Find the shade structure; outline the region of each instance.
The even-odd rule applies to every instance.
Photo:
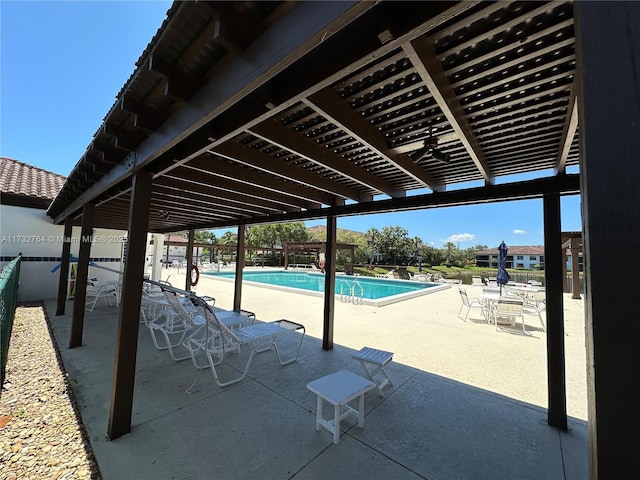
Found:
[[[502,286],[508,283],[510,279],[510,276],[506,269],[506,265],[508,248],[503,240],[498,248],[499,253],[498,256],[498,269],[496,279],[497,282],[500,286],[500,293],[502,293]]]

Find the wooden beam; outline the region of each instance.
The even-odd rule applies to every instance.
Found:
[[[259,199],[264,199],[279,203],[283,205],[283,209],[299,209],[303,208],[310,209],[320,207],[319,203],[303,200],[298,197],[287,195],[286,191],[278,190],[273,185],[266,188],[258,184],[254,184],[255,176],[253,181],[241,179],[235,176],[221,168],[214,173],[207,172],[186,167],[182,167],[171,172],[174,177],[197,182],[233,192],[238,192]]]
[[[238,227],[236,251],[236,263],[234,289],[233,310],[238,312],[241,310],[242,288],[243,270],[245,259],[245,237],[246,229],[244,225],[239,225]]]
[[[154,131],[168,118],[168,114],[161,111],[153,106],[145,104],[135,99],[130,95],[124,95],[120,101],[120,108],[135,115],[133,126],[150,132]]]
[[[177,99],[186,102],[198,91],[205,85],[205,80],[197,77],[184,70],[178,66],[161,57],[157,53],[153,53],[149,58],[148,63],[149,70],[164,76],[167,80],[164,93]]]
[[[557,176],[512,183],[450,191],[445,192],[411,196],[400,199],[386,199],[368,203],[351,204],[338,207],[323,208],[319,210],[277,215],[241,222],[247,225],[271,222],[304,221],[324,218],[328,215],[333,215],[338,217],[345,216],[378,213],[384,213],[422,209],[480,204],[496,202],[532,199],[541,199],[545,193],[553,193],[557,192],[563,195],[571,195],[580,193],[578,173]],[[194,228],[228,228],[236,224],[220,223],[194,226]]]
[[[69,283],[70,256],[73,221],[72,217],[66,217],[64,225],[62,251],[60,265],[59,282],[58,286],[57,301],[56,316],[64,315],[68,295]]]
[[[637,428],[640,423],[640,379],[638,375],[640,326],[637,310],[638,284],[634,259],[621,269],[621,261],[640,249],[640,189],[637,184],[640,177],[640,139],[638,67],[640,63],[640,2],[572,2],[576,21],[577,83],[576,95],[579,99],[581,204],[584,247],[583,257],[585,284],[584,308],[587,379],[588,432],[590,479],[595,480],[640,478],[640,442]]]
[[[307,187],[324,191],[332,195],[359,201],[371,201],[373,196],[364,194],[350,187],[312,173],[304,169],[298,168],[294,165],[277,159],[256,149],[244,146],[238,142],[232,140],[212,148],[211,153],[257,169],[287,179],[301,183]],[[341,204],[339,200],[335,199],[332,205]]]
[[[185,290],[190,291],[192,286],[191,279],[191,272],[193,265],[193,250],[195,238],[195,231],[192,229],[189,230],[188,240],[186,248],[186,261],[185,284]]]
[[[334,343],[335,297],[335,286],[336,276],[335,272],[336,268],[337,220],[335,216],[327,216],[326,238],[325,269],[324,311],[323,316],[323,350],[329,350],[333,349]]]
[[[83,325],[85,312],[88,271],[93,231],[93,220],[95,207],[93,203],[88,203],[83,208],[81,233],[75,284],[75,290],[72,320],[69,343],[69,348],[75,348],[82,345],[83,333]]]
[[[565,340],[563,302],[563,284],[567,281],[562,276],[562,250],[560,204],[560,194],[555,193],[545,195],[543,199],[544,227],[545,278],[546,298],[546,322],[547,356],[548,408],[547,415],[549,425],[564,430],[568,429],[567,418],[565,366],[565,355],[564,344]]]
[[[231,204],[240,204],[255,205],[269,211],[285,212],[286,211],[299,211],[299,208],[291,207],[287,205],[267,199],[261,199],[233,190],[216,187],[193,182],[189,180],[167,175],[158,179],[154,188],[158,188],[161,186],[174,190],[202,194],[203,198],[218,202],[225,199]],[[222,205],[226,204],[223,201]]]
[[[567,103],[567,112],[560,142],[560,147],[558,153],[554,170],[555,174],[561,174],[566,172],[566,161],[578,127],[578,100],[575,94],[575,88],[572,86],[570,98]]]
[[[404,173],[425,186],[435,191],[442,191],[443,187],[422,167],[416,163],[407,155],[403,153],[392,153],[389,149],[383,134],[357,111],[352,108],[332,89],[327,87],[314,94],[304,101],[307,105],[316,110],[322,115],[348,134],[369,148],[386,161],[392,164]]]
[[[487,162],[461,105],[447,77],[443,67],[436,55],[435,50],[426,34],[416,39],[403,45],[403,49],[426,85],[433,97],[458,136],[487,184],[491,184],[495,182],[494,176]]]
[[[310,205],[322,203],[327,205],[331,205],[335,204],[335,197],[314,188],[309,188],[290,182],[286,182],[280,177],[257,171],[253,172],[252,175],[240,175],[241,172],[246,172],[245,167],[239,167],[230,163],[225,159],[216,156],[211,154],[208,154],[193,160],[186,164],[186,168],[193,168],[204,173],[244,183],[258,188],[267,189],[271,191],[293,196],[303,201],[298,204],[304,208],[314,208]],[[271,158],[270,164],[279,160]]]
[[[372,190],[376,190],[393,198],[405,197],[406,192],[399,190],[391,184],[360,167],[351,163],[332,151],[301,134],[296,133],[276,120],[269,120],[251,128],[250,133],[312,162],[322,166],[352,181],[359,183]]]
[[[146,171],[138,171],[134,177],[132,189],[127,242],[127,246],[117,332],[114,370],[111,394],[111,404],[108,425],[108,437],[112,440],[130,432],[135,376],[140,311],[145,263],[147,232],[149,217],[149,203],[152,188],[152,174]]]

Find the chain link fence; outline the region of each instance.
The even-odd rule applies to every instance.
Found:
[[[8,355],[9,344],[17,302],[17,296],[19,284],[21,260],[21,256],[19,256],[3,267],[0,273],[0,378],[0,385],[4,383],[5,375],[5,371]]]

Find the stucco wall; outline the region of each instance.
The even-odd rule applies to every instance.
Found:
[[[23,257],[18,296],[18,301],[28,301],[55,298],[57,294],[59,271],[51,272],[59,264],[62,251],[64,226],[53,225],[44,210],[12,206],[0,205],[0,254],[2,266],[21,252]],[[94,239],[90,256],[97,265],[119,271],[123,269],[122,256],[123,240],[126,236],[126,232],[116,230],[94,229]],[[99,283],[119,279],[119,275],[96,267],[90,267],[89,277],[97,277]],[[77,257],[79,246],[80,227],[74,227],[72,235],[71,255]]]

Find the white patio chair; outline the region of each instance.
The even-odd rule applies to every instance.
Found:
[[[188,306],[181,300],[177,294],[172,291],[163,289],[164,297],[167,303],[167,306],[163,313],[162,318],[155,321],[150,321],[147,325],[153,336],[156,347],[162,350],[167,349],[171,357],[175,361],[181,361],[190,358],[190,352],[180,353],[179,348],[183,346],[183,343],[186,337],[191,334],[206,323],[206,319],[195,309],[188,311]],[[155,337],[158,332],[164,337],[165,343],[160,347]]]
[[[546,300],[542,299],[535,307],[527,306],[523,306],[523,313],[527,315],[537,316],[540,322],[543,332],[547,331],[546,330],[545,323],[545,319],[543,319],[543,313],[546,308]]]
[[[99,300],[110,306],[118,306],[120,302],[120,291],[121,287],[119,282],[115,281],[106,282],[96,286],[94,278],[87,285],[87,302],[85,309],[92,312]]]
[[[460,318],[465,322],[471,309],[475,308],[479,308],[482,314],[486,319],[486,311],[487,305],[478,298],[473,298],[469,299],[465,289],[459,287],[459,291],[462,301],[462,305],[458,313],[458,318]],[[463,318],[461,315],[462,311],[466,308],[466,311]]]
[[[511,327],[515,327],[517,318],[520,318],[522,325],[522,329],[523,333],[526,333],[523,311],[523,301],[520,297],[512,296],[499,298],[492,307],[491,315],[496,326],[496,332],[500,325],[510,325]]]
[[[472,276],[472,281],[471,285],[474,286],[484,286],[484,284],[480,276]]]
[[[188,350],[195,356],[199,353],[204,353],[209,363],[213,377],[219,386],[224,387],[242,381],[246,376],[256,353],[260,353],[273,349],[281,365],[286,365],[295,361],[299,358],[305,333],[305,329],[303,325],[287,320],[281,320],[264,323],[258,323],[244,327],[233,329],[228,328],[218,317],[211,306],[198,297],[192,296],[193,301],[201,307],[207,321],[206,328],[200,328],[197,334],[191,335],[186,341]],[[227,381],[222,381],[221,376],[229,349],[229,345],[251,345],[251,350],[248,359],[240,375]],[[301,332],[300,339],[295,354],[286,360],[282,358],[277,342],[280,336],[297,332]],[[217,366],[222,365],[222,369],[218,373]]]

